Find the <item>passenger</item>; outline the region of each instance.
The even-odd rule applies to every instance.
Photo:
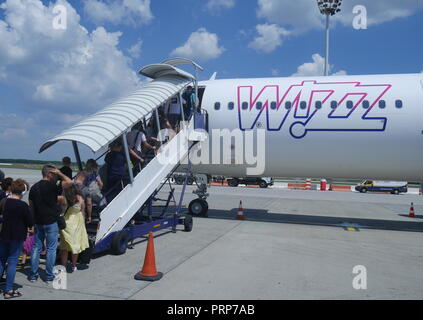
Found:
[[[66,228],[60,231],[60,260],[62,265],[66,267],[68,258],[68,252],[72,252],[72,256],[71,260],[72,264],[71,272],[77,271],[77,265],[78,255],[85,250],[89,248],[88,235],[85,227],[84,216],[84,201],[81,195],[79,195],[76,185],[72,185],[64,189],[64,197],[60,199],[65,206],[64,215],[66,223]]]
[[[59,230],[57,222],[60,216],[60,210],[58,206],[58,199],[60,187],[66,188],[72,185],[72,181],[59,170],[52,166],[47,165],[42,168],[42,180],[35,184],[31,189],[29,195],[29,199],[30,207],[34,217],[35,223],[35,244],[31,260],[31,271],[28,280],[35,283],[39,276],[39,271],[38,273],[40,253],[42,249],[44,240],[46,240],[46,268],[47,282],[52,282],[55,277],[53,272],[53,268],[56,260],[56,253]],[[57,185],[58,178],[62,181],[61,185]]]
[[[155,131],[157,127],[156,122],[154,117],[151,117],[144,132],[144,134],[145,132],[147,143],[156,149],[154,150],[149,148],[144,148],[142,149],[143,153],[143,157],[145,160],[144,166],[146,166],[155,156],[155,150],[156,150],[160,147],[160,142],[158,138],[157,137],[157,132]]]
[[[23,243],[22,254],[22,259],[20,265],[23,269],[25,267],[26,263],[27,257],[31,255],[33,250],[35,241],[34,232],[34,228],[32,227],[33,228],[28,228],[27,232],[27,236],[25,242]]]
[[[85,171],[80,171],[76,176],[74,180],[74,186],[75,186],[77,190],[79,195],[81,196],[84,201],[84,207],[85,211],[83,211],[84,215],[87,219],[87,224],[90,224],[92,220],[92,197],[88,187],[86,185],[86,179],[88,175]]]
[[[176,96],[172,98],[171,99],[167,105],[168,112],[167,113],[168,119],[171,126],[175,132],[179,132],[180,122],[182,120],[181,113],[181,103],[179,100],[178,96]]]
[[[182,94],[183,99],[186,101],[186,106],[184,106],[184,112],[185,120],[188,121],[190,120],[195,110],[196,102],[196,95],[193,87],[192,86],[188,86],[186,91]]]
[[[92,198],[93,206],[99,206],[101,205],[100,201],[104,198],[103,197],[101,190],[103,189],[103,182],[99,174],[99,167],[97,163],[94,159],[89,159],[86,164],[86,170],[87,176],[85,182],[85,184],[88,188]]]
[[[3,171],[1,169],[0,172],[0,181],[2,181],[5,177],[5,175]]]
[[[158,134],[157,125],[155,116],[152,116],[149,121],[147,125],[147,128],[145,128],[145,132],[147,137],[152,137],[157,138]]]
[[[135,125],[133,129],[129,134],[128,141],[130,150],[131,158],[134,168],[134,175],[138,174],[141,169],[146,165],[145,160],[142,155],[148,152],[145,152],[150,150],[155,151],[157,148],[149,143],[146,136],[143,124],[141,121]],[[138,157],[133,157],[134,153]],[[142,161],[138,160],[142,158]]]
[[[0,200],[4,198],[7,198],[11,196],[12,194],[11,190],[11,186],[13,182],[13,179],[9,177],[2,180],[1,185],[2,192],[0,194]]]
[[[123,152],[121,137],[113,142],[110,146],[111,150],[105,157],[105,161],[107,165],[107,184],[106,199],[109,204],[123,189],[124,184],[127,182],[126,167],[126,158]]]
[[[68,157],[64,157],[62,160],[63,167],[59,169],[62,173],[70,179],[74,178],[73,177],[73,175],[71,167],[71,159]]]
[[[143,142],[147,142],[144,134],[141,130],[143,129],[142,122],[135,124],[132,129],[127,135],[128,149],[130,157],[131,162],[133,166],[133,172],[135,177],[140,171],[145,161],[142,157],[141,146]]]
[[[147,127],[145,131],[147,137],[148,136],[158,138],[159,134],[159,130],[157,120],[157,119],[154,114],[150,119],[147,125]],[[159,114],[159,122],[160,130],[167,128],[172,128],[167,118],[164,114]]]
[[[160,121],[161,135],[162,143],[166,143],[172,139],[176,134],[174,129],[170,123],[167,119],[168,118],[161,118]]]
[[[28,183],[22,179],[18,179],[11,184],[12,195],[8,198],[4,199],[0,202],[0,215],[2,215],[4,220],[0,236],[0,275],[6,270],[7,272],[5,289],[3,293],[4,299],[9,299],[23,296],[20,292],[14,289],[14,283],[19,256],[21,252],[23,243],[27,235],[27,229],[32,227],[34,224],[33,218],[30,212],[29,207],[22,199],[22,198],[29,188]]]

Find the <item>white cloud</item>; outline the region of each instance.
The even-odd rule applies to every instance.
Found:
[[[324,20],[318,9],[316,1],[310,0],[258,0],[258,7],[257,14],[259,18],[262,18],[271,23],[277,23],[282,26],[287,27],[294,32],[299,33],[316,28],[321,28]],[[334,20],[352,28],[353,16],[354,18],[353,9],[355,5],[364,5],[367,9],[369,26],[386,22],[399,18],[410,16],[423,9],[423,1],[419,0],[385,0],[381,1],[369,0],[351,0],[342,2],[341,12],[335,16]]]
[[[0,141],[5,142],[9,141],[14,138],[29,137],[28,132],[30,132],[33,127],[34,121],[31,119],[26,118],[22,118],[17,115],[13,113],[6,113],[6,114],[2,112],[2,121],[0,121]],[[3,156],[7,156],[5,152]]]
[[[109,33],[102,26],[89,33],[80,23],[80,17],[72,6],[65,0],[60,0],[56,3],[64,5],[67,9],[67,30],[56,30],[51,26],[54,16],[52,12],[53,4],[46,6],[39,0],[8,0],[1,5],[4,10],[4,20],[0,20],[0,56],[2,76],[0,82],[7,77],[7,84],[20,90],[27,99],[32,99],[30,106],[38,111],[43,110],[49,110],[59,112],[75,111],[88,114],[104,106],[116,98],[133,90],[139,85],[139,80],[135,72],[129,68],[130,61],[118,48],[121,32]]]
[[[277,69],[272,69],[271,71],[271,75],[275,77],[278,77],[280,75],[280,71]]]
[[[190,58],[201,61],[206,61],[218,58],[225,51],[225,47],[219,46],[219,39],[217,35],[218,34],[210,33],[204,28],[201,28],[191,34],[186,42],[182,46],[177,48],[171,52],[171,56],[179,56],[187,58]]]
[[[249,47],[261,52],[268,53],[272,52],[278,47],[282,45],[283,41],[283,37],[289,35],[290,33],[284,29],[275,24],[263,24],[255,26],[259,36],[254,39],[249,45]]]
[[[376,25],[394,20],[399,18],[403,18],[414,15],[418,11],[423,9],[423,1],[419,0],[386,0],[382,1],[366,0],[351,0],[342,2],[342,14],[339,14],[336,19],[345,25],[352,26],[352,22],[354,17],[353,8],[357,5],[361,5],[366,6],[368,18],[368,26]]]
[[[207,9],[213,12],[218,11],[224,9],[230,9],[234,7],[235,5],[235,0],[209,0],[206,6],[207,6]]]
[[[111,23],[116,25],[121,24],[132,24],[130,25],[146,24],[150,23],[154,17],[151,10],[151,0],[84,0],[84,11],[88,18],[92,20],[93,22],[98,24],[107,23]]]
[[[128,49],[128,51],[131,57],[135,59],[138,59],[141,55],[141,53],[143,42],[142,40],[139,40],[132,46]]]
[[[312,55],[312,58],[313,62],[308,62],[301,65],[297,68],[297,72],[292,75],[292,77],[297,77],[318,76],[323,76],[324,74],[324,69],[325,59],[317,53]],[[346,71],[342,70],[332,74],[333,75],[347,75]]]
[[[258,0],[258,9],[257,13],[258,17],[266,20],[271,23],[277,23],[281,25],[286,26],[295,31],[304,31],[314,27],[320,26],[321,22],[320,14],[317,7],[316,1],[304,0],[298,0],[294,1],[290,0]]]
[[[337,72],[336,72],[330,75],[335,76],[340,76],[347,75],[347,72],[345,70],[341,70]]]

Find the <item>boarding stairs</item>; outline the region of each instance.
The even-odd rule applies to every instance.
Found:
[[[202,124],[206,124],[207,118],[207,113],[201,113],[195,115],[187,126],[182,126],[180,132],[158,150],[156,157],[151,160],[148,164],[134,179],[132,183],[127,185],[102,211],[100,215],[100,221],[97,228],[97,235],[95,240],[95,244],[101,241],[114,232],[122,230],[140,209],[150,198],[153,193],[162,186],[163,182],[170,176],[183,160],[187,158],[191,148],[199,142],[204,142],[207,138],[206,129]],[[195,127],[197,122],[201,122],[200,129]]]
[[[189,217],[180,214],[185,186],[176,211],[171,218],[166,217],[171,196],[176,204],[172,187],[161,215],[157,218],[152,216],[152,203],[157,201],[157,195],[166,182],[170,182],[170,176],[184,159],[188,159],[191,148],[198,143],[207,139],[208,123],[207,112],[197,110],[192,118],[171,140],[161,146],[156,155],[134,178],[130,165],[130,159],[126,136],[134,125],[149,118],[154,117],[160,132],[159,108],[176,96],[182,101],[182,92],[189,86],[194,86],[198,98],[198,79],[197,72],[203,70],[201,66],[188,59],[180,58],[172,58],[157,64],[148,65],[140,70],[139,74],[150,79],[144,83],[137,90],[113,103],[48,140],[40,147],[40,153],[48,149],[57,143],[63,141],[71,142],[79,170],[83,171],[83,165],[79,151],[78,144],[84,145],[95,154],[106,154],[111,143],[120,139],[124,144],[125,154],[128,166],[129,183],[105,208],[101,208],[92,215],[100,213],[87,228],[90,238],[90,244],[96,243],[94,252],[105,250],[112,244],[121,244],[121,249],[126,247],[126,242],[155,231],[171,227],[175,230],[176,225],[183,223],[186,228],[190,230]],[[136,224],[137,218],[147,206],[150,222]],[[177,67],[180,65],[190,65],[194,67],[196,72],[195,76]],[[197,107],[201,106],[197,98]],[[188,168],[192,167],[188,160]]]

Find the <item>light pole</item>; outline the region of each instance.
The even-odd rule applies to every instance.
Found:
[[[329,71],[329,29],[330,31],[329,17],[332,16],[341,11],[340,7],[342,2],[342,0],[317,0],[318,6],[321,13],[322,14],[326,16],[326,39],[325,58],[324,75],[328,77]]]

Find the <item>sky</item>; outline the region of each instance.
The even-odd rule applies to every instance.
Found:
[[[206,68],[199,78],[206,80],[216,71],[219,78],[291,77],[322,75],[324,62],[324,18],[320,13],[314,0],[70,0],[0,0],[0,158],[16,158],[58,160],[65,155],[73,156],[71,144],[63,142],[38,155],[38,150],[43,142],[137,88],[145,81],[137,73],[142,67],[175,56],[191,58]],[[423,29],[423,0],[343,0],[341,12],[331,19],[331,46],[330,57],[331,73],[340,75],[418,73],[423,71],[423,43],[421,33]],[[354,11],[358,4],[366,9],[367,29],[357,29],[357,22],[364,26],[363,11]],[[83,149],[83,156],[91,155]]]

